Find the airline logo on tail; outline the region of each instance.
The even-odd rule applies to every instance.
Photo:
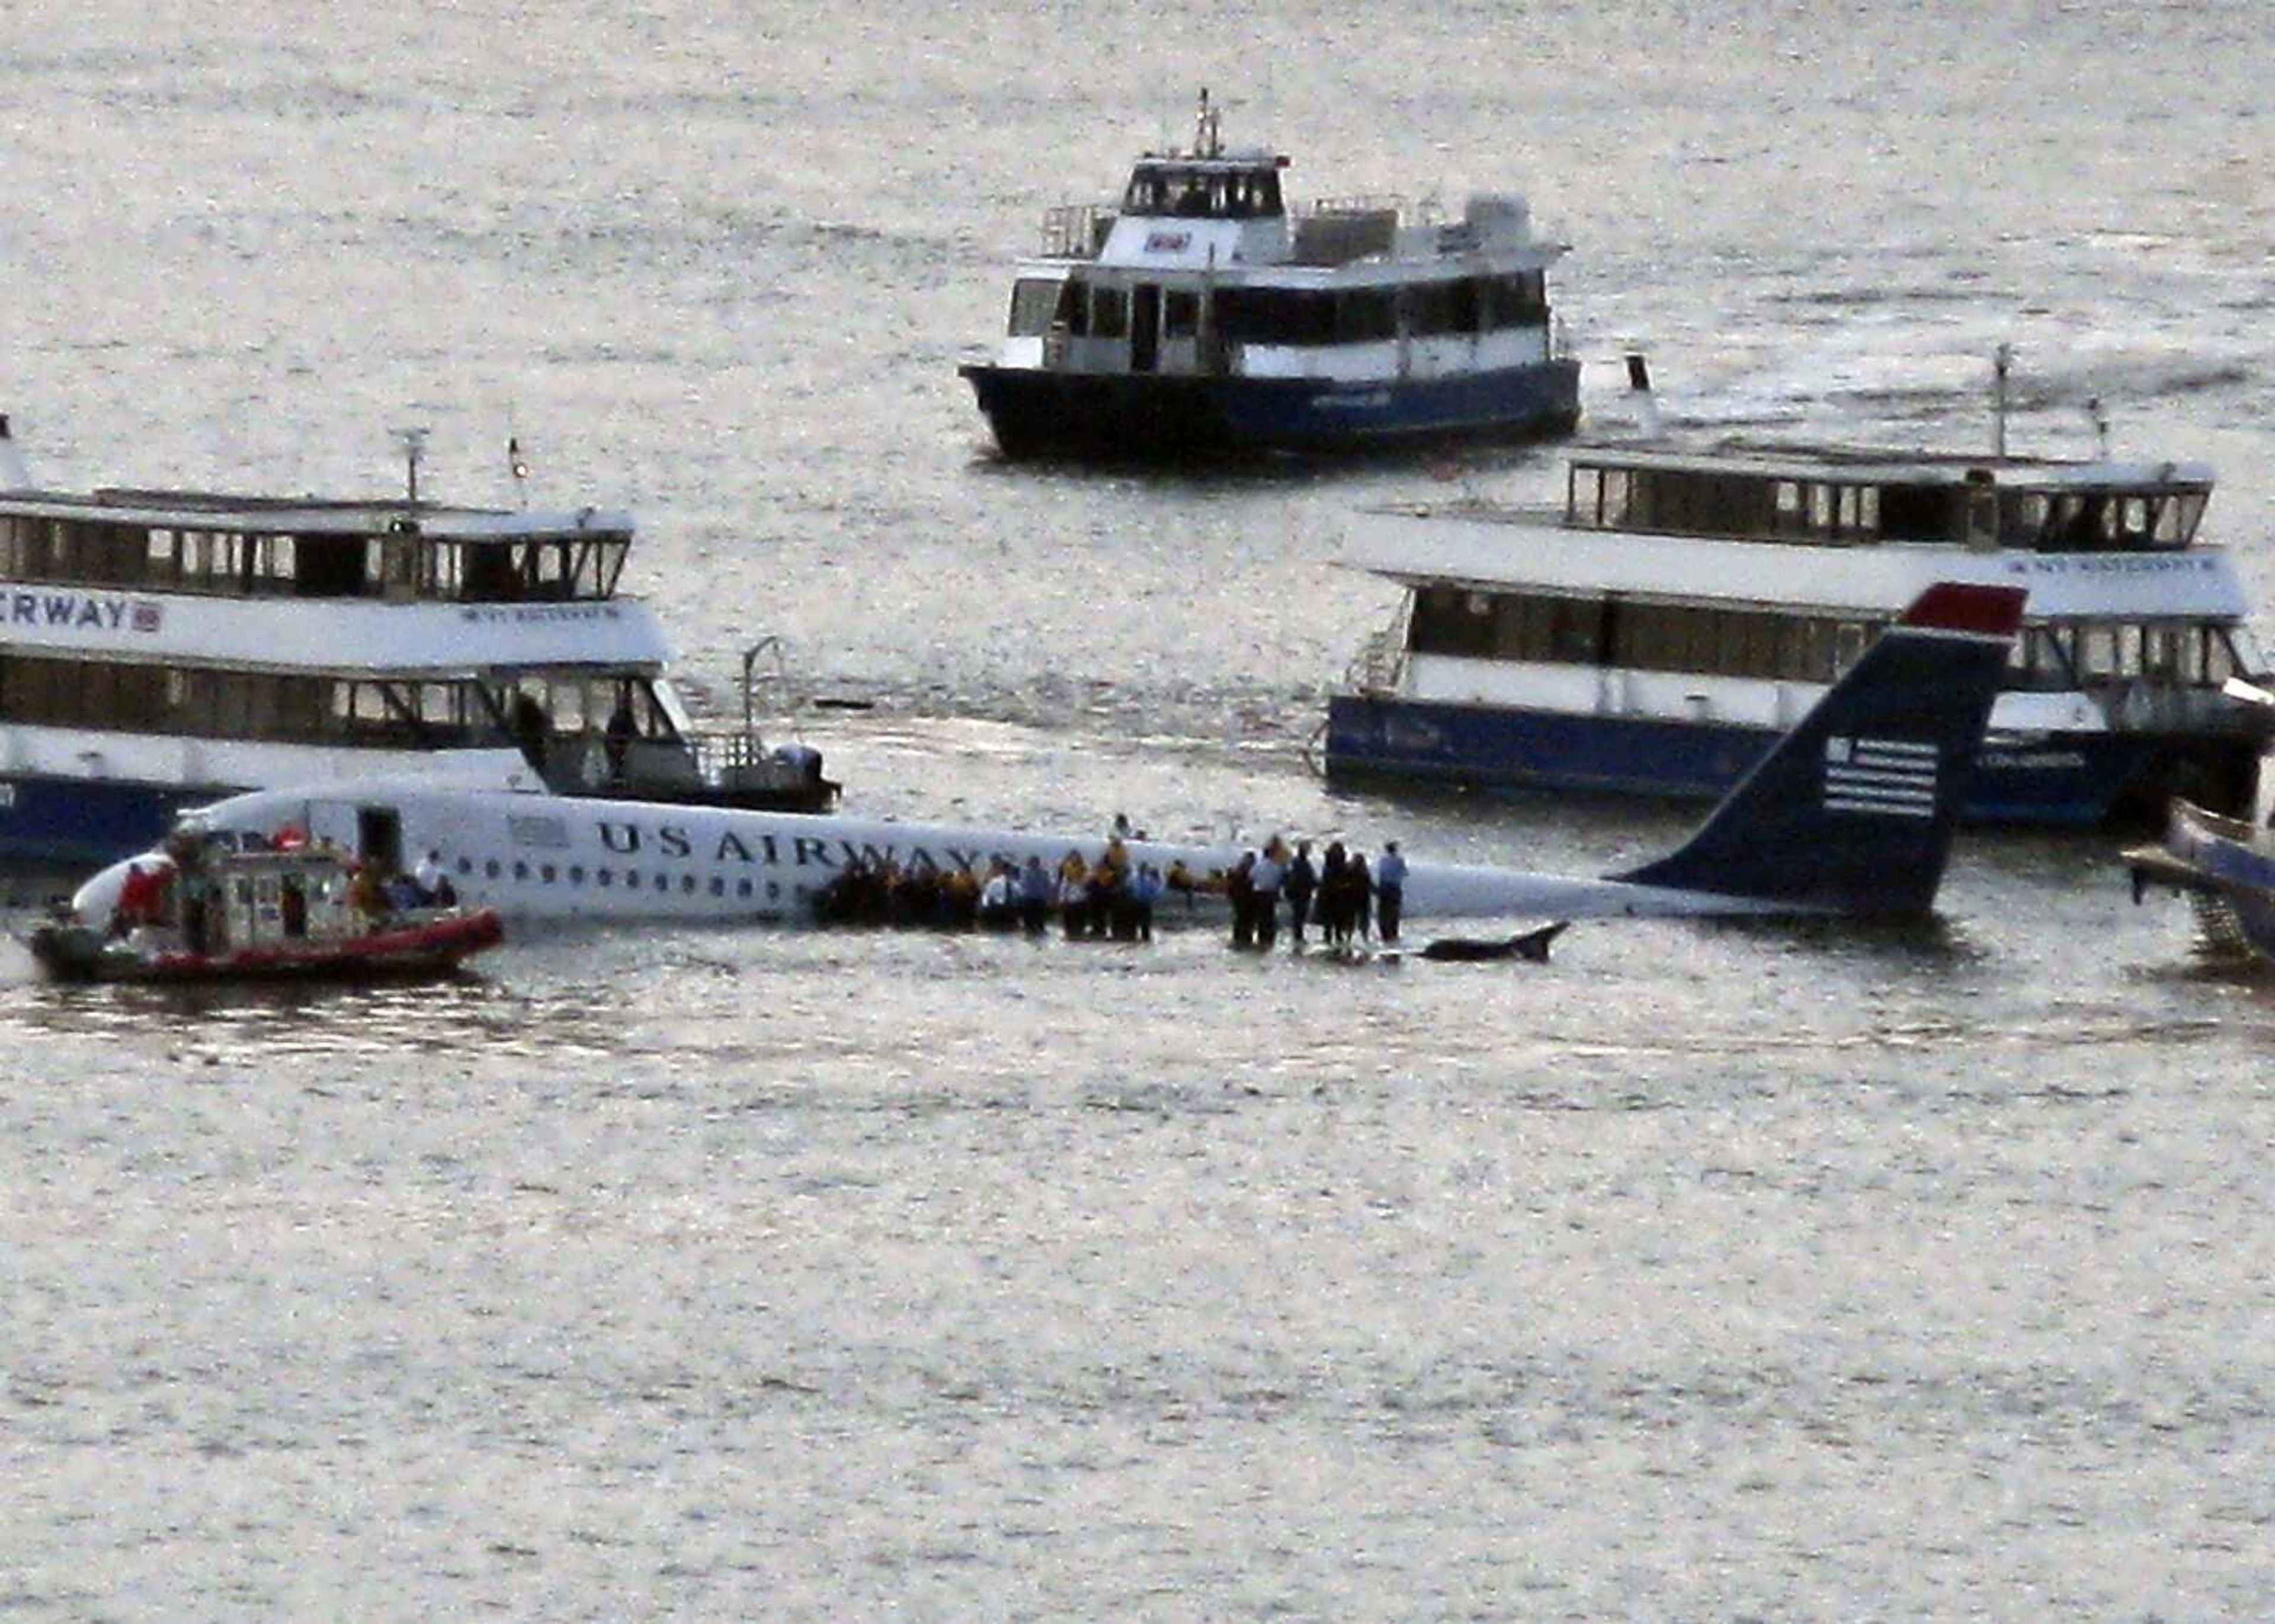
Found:
[[[1931,819],[1935,816],[1939,752],[1934,744],[1905,740],[1839,736],[1828,737],[1825,746],[1823,803],[1826,810],[1870,815]]]

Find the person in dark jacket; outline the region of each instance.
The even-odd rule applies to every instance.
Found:
[[[1318,883],[1318,874],[1310,857],[1311,844],[1308,841],[1297,841],[1293,857],[1287,863],[1281,889],[1288,903],[1292,940],[1295,945],[1302,945]]]

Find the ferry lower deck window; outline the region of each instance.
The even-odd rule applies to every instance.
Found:
[[[1011,336],[1039,336],[1047,334],[1059,308],[1063,283],[1058,279],[1023,278],[1016,281],[1012,291],[1007,330]]]
[[[1164,295],[1161,320],[1161,334],[1164,338],[1174,339],[1191,338],[1198,329],[1199,299],[1196,292],[1171,291]]]
[[[752,881],[747,878],[739,879],[737,885],[737,895],[741,898],[750,898],[752,894]]]
[[[1360,289],[1337,294],[1334,298],[1334,338],[1341,343],[1380,342],[1395,338],[1397,328],[1395,295],[1388,290]]]
[[[1129,301],[1126,291],[1114,287],[1096,287],[1092,290],[1091,335],[1101,338],[1118,338],[1127,336],[1129,323]]]

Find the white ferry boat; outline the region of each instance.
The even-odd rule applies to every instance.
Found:
[[[1205,91],[1193,150],[1145,154],[1136,162],[1118,208],[1076,205],[1047,212],[1040,253],[1017,264],[1005,337],[994,361],[962,366],[1006,456],[1090,452],[1124,457],[1263,451],[1333,452],[1439,439],[1535,436],[1568,432],[1578,420],[1577,362],[1556,352],[1545,276],[1564,247],[1533,237],[1524,200],[1507,194],[1471,196],[1459,221],[1440,221],[1388,199],[1331,200],[1291,211],[1281,185],[1288,157],[1265,150],[1226,151]]]
[[[819,811],[835,792],[811,749],[763,750],[747,715],[742,734],[700,735],[665,674],[672,653],[652,610],[616,591],[635,533],[629,517],[587,509],[564,513],[475,510],[418,500],[316,500],[184,491],[103,489],[76,495],[34,489],[0,417],[0,857],[70,863],[107,860],[151,845],[182,808],[253,788],[410,773],[494,787],[543,787],[562,794]]]
[[[1368,643],[1329,708],[1323,750],[1329,775],[1693,797],[1719,795],[1746,772],[1927,582],[1941,579],[2026,586],[2029,606],[1965,809],[1974,821],[2078,827],[2158,813],[2173,793],[2218,810],[2249,805],[2264,721],[2221,687],[2264,667],[2245,626],[2248,600],[2226,552],[2196,540],[2214,477],[2204,465],[1735,446],[1702,456],[1636,449],[1588,449],[1570,457],[1562,507],[1523,510],[1466,499],[1356,515],[1344,560],[1408,589],[1394,622]]]

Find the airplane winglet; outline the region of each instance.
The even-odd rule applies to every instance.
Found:
[[[2020,628],[2027,592],[2021,587],[1946,582],[1929,586],[1915,601],[1901,617],[1901,623],[1926,629],[1959,631],[2009,638]]]

